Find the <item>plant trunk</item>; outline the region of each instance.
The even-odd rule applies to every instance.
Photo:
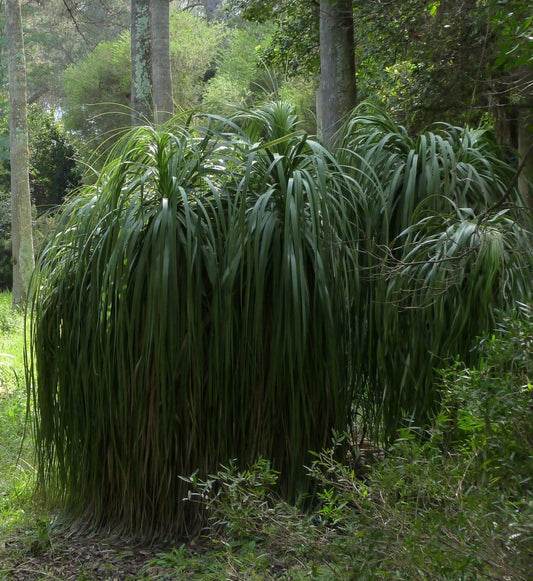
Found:
[[[519,177],[519,189],[531,212],[533,213],[533,109],[532,105],[533,93],[531,89],[533,86],[533,73],[528,65],[519,68],[518,74],[522,88],[524,86],[523,96],[521,105],[518,109],[518,151],[521,161],[527,156],[521,175]]]
[[[519,178],[519,188],[522,195],[528,206],[529,210],[533,213],[533,111],[525,109],[519,113],[518,138],[518,149],[521,160],[527,156],[522,172]]]
[[[163,123],[169,120],[173,115],[172,77],[171,68],[169,30],[169,0],[152,0],[152,56],[153,88],[155,111],[155,119],[156,123]]]
[[[11,180],[12,231],[13,276],[13,306],[21,304],[26,296],[34,266],[34,257],[29,179],[29,160],[27,114],[26,109],[26,70],[20,6],[19,0],[5,0],[5,7],[8,48],[8,63],[10,110],[10,146]]]
[[[132,72],[131,105],[132,125],[140,125],[151,122],[153,109],[152,104],[152,54],[151,31],[150,4],[149,0],[131,0],[131,50]]]
[[[222,0],[203,0],[204,9],[205,9],[206,18],[207,22],[212,22],[219,14],[220,9],[222,5]]]
[[[356,105],[356,78],[354,51],[353,11],[352,0],[320,0],[320,52],[321,74],[319,92],[317,96],[317,105],[319,124],[322,139],[327,145],[335,147],[335,134],[347,116]]]

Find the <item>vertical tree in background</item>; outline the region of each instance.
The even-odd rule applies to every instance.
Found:
[[[207,21],[210,22],[216,18],[219,13],[223,3],[222,0],[203,0],[203,4]]]
[[[173,111],[172,81],[170,51],[169,16],[169,0],[152,0],[152,61],[153,83],[154,111],[155,121],[158,123],[163,123],[172,117]]]
[[[533,26],[533,16],[531,12],[531,3],[524,0],[516,0],[507,7],[507,2],[492,1],[487,17],[487,27],[490,32],[489,55],[490,53],[488,92],[492,115],[495,119],[495,128],[498,142],[517,150],[521,171],[519,178],[519,188],[531,211],[533,211]]]
[[[140,125],[152,119],[152,50],[150,4],[150,0],[131,0],[131,49],[132,71],[131,105],[132,115],[132,125]]]
[[[34,266],[34,259],[29,181],[29,165],[28,132],[26,106],[26,69],[20,7],[19,0],[5,0],[6,25],[8,44],[8,65],[10,108],[10,150],[11,172],[12,229],[13,277],[13,306],[18,305],[24,300]]]
[[[323,141],[329,145],[333,145],[334,135],[347,115],[356,106],[356,86],[354,50],[353,13],[352,0],[320,0],[320,64],[321,68],[320,85],[317,101],[318,119]]]
[[[519,186],[521,193],[528,205],[529,209],[533,212],[533,107],[531,101],[527,102],[533,94],[533,72],[530,66],[522,66],[519,70],[520,79],[524,88],[522,92],[522,98],[519,104],[518,115],[518,149],[519,155],[524,164],[522,173],[519,180]]]

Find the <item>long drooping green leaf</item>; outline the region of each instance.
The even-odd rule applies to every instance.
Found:
[[[506,196],[514,174],[487,133],[442,126],[413,140],[379,109],[359,108],[347,125],[336,157],[299,129],[291,106],[277,102],[228,120],[212,118],[176,119],[163,129],[137,128],[116,145],[96,184],[84,189],[65,211],[37,266],[31,296],[29,382],[36,408],[36,431],[42,489],[58,497],[71,516],[94,527],[109,527],[150,537],[194,533],[202,523],[201,507],[183,500],[189,490],[183,478],[197,472],[204,478],[235,457],[243,466],[266,456],[280,473],[279,492],[291,500],[310,490],[303,466],[310,461],[309,452],[327,446],[333,430],[341,431],[351,424],[379,439],[392,439],[406,418],[424,424],[438,397],[435,368],[456,355],[466,359],[475,336],[491,327],[494,310],[531,296],[531,237],[516,195]],[[513,205],[489,210],[505,196]]]

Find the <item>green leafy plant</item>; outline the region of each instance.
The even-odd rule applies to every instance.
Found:
[[[56,211],[71,191],[77,188],[81,182],[81,171],[76,158],[77,152],[62,125],[54,119],[53,112],[44,110],[34,105],[29,110],[29,117],[28,121],[30,130],[29,138],[30,152],[30,179],[32,194],[32,201],[39,216]]]
[[[519,499],[532,488],[533,463],[531,453],[533,442],[533,431],[531,427],[531,403],[533,399],[533,387],[531,380],[533,373],[533,360],[531,356],[533,321],[533,309],[531,304],[521,304],[514,315],[503,315],[496,333],[482,340],[478,348],[482,355],[479,364],[474,369],[463,369],[458,365],[441,373],[445,387],[442,412],[438,417],[443,438],[450,446],[457,447],[476,458],[471,471],[479,470],[474,480],[490,482],[492,486],[513,492]]]
[[[11,293],[0,293],[0,440],[3,444],[0,448],[0,539],[0,552],[4,549],[9,534],[18,527],[24,519],[38,520],[34,513],[32,499],[32,485],[34,481],[34,469],[32,463],[32,454],[31,439],[27,422],[27,399],[23,384],[20,380],[24,375],[23,350],[23,314],[18,310],[12,310]]]
[[[98,526],[104,522],[128,531],[152,535],[194,531],[202,524],[197,506],[181,502],[188,490],[179,477],[196,471],[205,476],[233,457],[246,464],[266,456],[279,473],[278,489],[281,496],[294,499],[309,487],[303,466],[311,449],[319,449],[327,442],[332,428],[343,429],[349,418],[350,395],[345,362],[347,313],[346,292],[352,257],[341,241],[349,238],[348,185],[331,155],[319,144],[297,130],[296,119],[288,105],[273,104],[210,128],[175,124],[163,132],[141,127],[120,143],[96,184],[86,189],[67,209],[37,267],[31,298],[30,342],[33,365],[28,376],[36,409],[36,432],[41,482],[47,492],[57,491],[71,514]]]
[[[234,460],[204,480],[195,474],[186,479],[191,485],[188,502],[200,502],[205,508],[209,518],[203,535],[218,548],[218,560],[227,562],[227,568],[234,570],[235,576],[258,579],[305,578],[315,570],[329,567],[315,567],[313,563],[323,561],[327,552],[328,530],[316,523],[313,516],[284,501],[275,488],[280,474],[272,468],[270,461],[262,458],[246,468],[240,468]]]
[[[272,468],[269,460],[261,459],[245,470],[240,470],[233,459],[227,466],[221,466],[217,473],[204,480],[199,479],[196,474],[186,479],[192,486],[188,496],[189,501],[201,502],[209,513],[212,529],[215,531],[221,527],[225,528],[230,538],[236,539],[240,538],[257,539],[265,532],[266,514],[276,515],[276,509],[272,502],[274,488],[280,474]]]
[[[386,450],[384,460],[374,464],[362,480],[350,464],[336,459],[335,448],[320,452],[309,470],[319,487],[328,491],[328,500],[334,500],[338,548],[343,556],[337,578],[373,579],[378,578],[410,579],[467,580],[511,578],[524,581],[529,575],[529,558],[533,544],[531,493],[533,468],[532,399],[531,378],[533,360],[531,356],[532,314],[531,305],[523,303],[514,315],[499,315],[498,332],[480,340],[477,347],[482,357],[477,365],[468,368],[457,362],[440,372],[444,395],[438,411],[425,429],[414,426],[402,429],[397,440]]]
[[[353,366],[357,371],[358,397],[363,423],[379,428],[373,439],[393,438],[407,416],[417,425],[423,425],[439,397],[435,369],[444,366],[458,355],[466,361],[476,338],[495,326],[494,309],[513,306],[513,301],[531,297],[531,234],[527,214],[519,194],[512,186],[514,169],[506,163],[491,133],[458,128],[442,124],[414,139],[379,107],[363,103],[342,131],[342,144],[338,157],[347,174],[357,181],[360,187],[358,257],[360,273],[360,294],[354,302],[354,340],[359,346]]]
[[[35,246],[38,251],[43,221],[49,219],[44,217],[45,213],[52,214],[64,200],[67,195],[81,183],[81,172],[76,160],[76,151],[61,124],[55,121],[53,113],[33,104],[28,110],[30,165],[30,186],[34,208],[34,236]],[[0,289],[10,289],[12,284],[11,214],[9,140],[1,139],[0,144]],[[8,117],[0,115],[0,130],[8,135]]]
[[[58,497],[72,516],[95,527],[110,526],[148,536],[194,533],[203,525],[203,506],[184,502],[189,484],[178,477],[195,473],[203,480],[234,458],[244,467],[266,457],[279,475],[275,488],[282,499],[294,501],[313,489],[305,469],[313,461],[309,450],[321,450],[352,422],[362,438],[370,433],[378,441],[394,440],[402,426],[427,424],[440,399],[436,370],[460,354],[466,359],[475,337],[493,325],[493,310],[531,293],[531,279],[527,276],[531,245],[519,213],[502,201],[519,202],[512,187],[512,170],[499,159],[490,136],[448,128],[413,140],[381,111],[358,111],[346,128],[337,157],[300,130],[293,106],[273,102],[257,110],[243,111],[230,120],[203,117],[179,118],[161,130],[145,127],[134,130],[118,144],[95,185],[86,188],[66,210],[38,263],[31,293],[29,385],[36,408],[36,432],[41,486]],[[333,517],[338,502],[329,486],[321,491]]]

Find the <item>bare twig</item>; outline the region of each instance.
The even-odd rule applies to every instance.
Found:
[[[63,0],[63,3],[65,7],[68,12],[71,19],[77,31],[87,46],[89,46],[89,43],[86,37],[83,32],[82,32],[74,15],[74,11],[68,3],[67,0]]]
[[[524,155],[510,184],[506,191],[500,199],[483,213],[480,216],[478,220],[478,227],[487,217],[490,214],[501,207],[508,199],[517,185],[520,175],[524,168],[526,163],[529,156],[533,150],[533,145],[531,145]]]

